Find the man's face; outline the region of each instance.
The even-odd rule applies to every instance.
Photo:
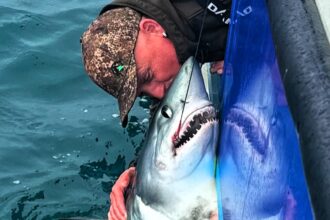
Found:
[[[134,53],[135,53],[135,59],[137,68],[138,88],[138,95],[143,93],[159,99],[162,99],[173,80],[179,71],[180,66],[174,46],[170,40],[162,36],[163,30],[160,25],[151,19],[143,18],[140,23],[140,29],[137,40]]]
[[[167,90],[171,84],[171,83],[175,77],[175,75],[171,74],[166,74],[168,73],[163,74],[157,71],[154,71],[150,68],[145,69],[147,70],[142,70],[142,68],[138,69],[138,85],[139,90],[138,93],[143,93],[158,99],[162,99],[164,97]]]

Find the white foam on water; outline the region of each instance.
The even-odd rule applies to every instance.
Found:
[[[13,184],[19,185],[17,184],[20,184],[20,180],[15,180],[14,179]]]

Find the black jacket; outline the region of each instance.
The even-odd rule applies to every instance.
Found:
[[[195,55],[198,43],[199,36],[202,28],[203,27],[197,58],[200,63],[209,62],[224,59],[224,55],[225,51],[231,3],[231,0],[113,0],[111,3],[103,8],[100,14],[113,8],[126,6],[136,10],[145,15],[157,21],[165,29],[169,39],[173,42],[180,62],[182,63],[189,57]]]

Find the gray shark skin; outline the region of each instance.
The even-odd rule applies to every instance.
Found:
[[[126,205],[129,219],[138,220],[151,220],[208,219],[212,215],[217,213],[217,203],[214,173],[215,153],[218,137],[218,124],[217,113],[208,98],[200,71],[199,64],[190,57],[183,65],[179,73],[169,89],[153,118],[137,166],[137,175],[127,199]],[[192,77],[189,88],[189,78],[192,73]],[[184,104],[187,91],[188,91],[185,108]],[[180,121],[183,110],[182,120]]]
[[[278,102],[274,86],[272,86],[271,74],[265,74],[257,80],[252,80],[248,82],[242,90],[238,92],[228,111],[224,113],[224,118],[222,130],[222,141],[220,157],[221,162],[220,167],[220,183],[224,220],[259,220],[263,219],[272,220],[284,220],[294,219],[294,210],[296,203],[294,198],[288,185],[289,170],[293,146],[288,142],[287,135],[289,133],[285,125],[281,110],[274,111],[274,107]],[[266,68],[259,71],[270,71]]]

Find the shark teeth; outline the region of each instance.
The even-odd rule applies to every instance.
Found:
[[[246,111],[242,109],[235,107],[233,107],[226,116],[224,120],[225,123],[229,125],[234,126],[241,128],[241,133],[251,145],[259,154],[264,156],[266,154],[267,148],[267,136],[262,128],[262,124],[252,115]]]
[[[210,110],[206,110],[206,111],[196,114],[193,117],[187,124],[186,128],[182,134],[174,140],[174,149],[178,149],[186,143],[197,134],[197,132],[201,129],[202,125],[214,122],[219,120],[218,112]]]

